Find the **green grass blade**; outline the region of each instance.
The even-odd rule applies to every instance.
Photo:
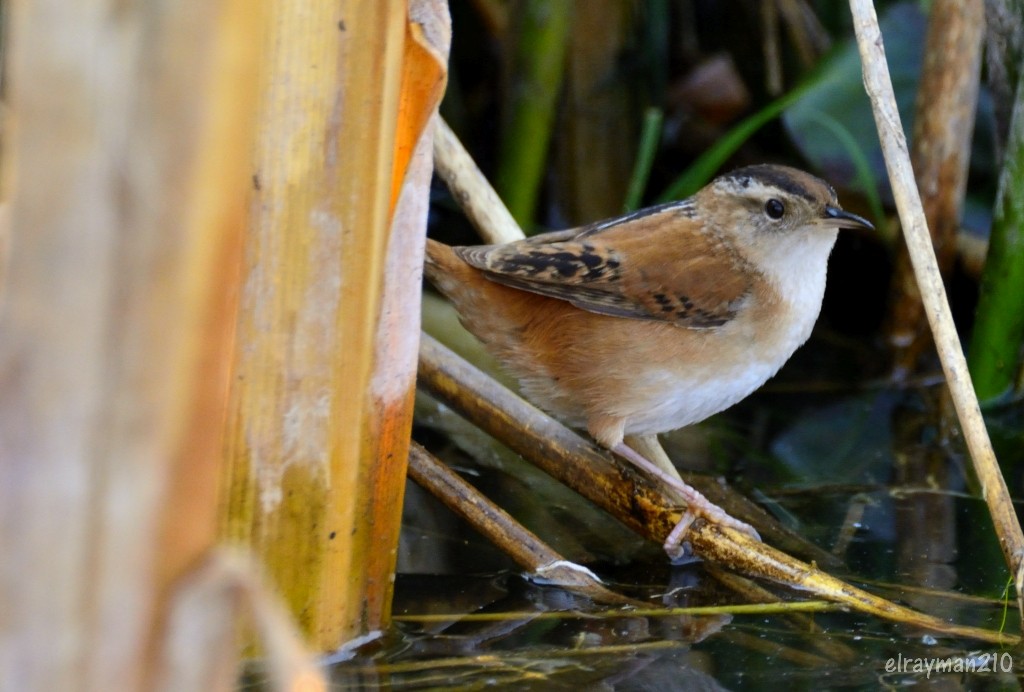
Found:
[[[678,178],[663,192],[658,201],[665,202],[689,197],[707,183],[728,159],[753,135],[763,126],[774,119],[795,102],[816,82],[812,79],[772,102],[756,113],[741,121],[704,153]]]
[[[822,111],[816,109],[806,112],[808,119],[829,131],[846,151],[854,167],[856,175],[856,180],[867,201],[874,219],[876,228],[881,229],[885,227],[885,212],[875,183],[870,164],[863,148],[849,130],[840,122]]]
[[[981,284],[975,323],[970,345],[968,362],[976,392],[982,402],[994,400],[1011,392],[1020,366],[1021,345],[1024,338],[1024,78],[1018,81],[1016,102],[1010,126],[994,213],[989,249]]]
[[[624,204],[624,211],[629,212],[635,210],[640,206],[644,192],[646,188],[653,161],[661,138],[661,129],[663,121],[663,112],[660,108],[651,107],[646,110],[636,159],[630,180]]]
[[[513,71],[513,81],[506,102],[507,113],[506,128],[501,137],[499,165],[495,181],[495,188],[520,226],[529,232],[533,225],[536,205],[544,172],[558,98],[565,69],[565,58],[574,3],[542,0],[525,0],[521,4],[522,24]]]

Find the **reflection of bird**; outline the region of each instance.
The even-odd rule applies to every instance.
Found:
[[[772,377],[808,337],[820,311],[825,285],[827,260],[840,228],[872,227],[865,219],[839,209],[834,190],[824,181],[795,169],[768,164],[743,168],[717,178],[691,198],[579,228],[548,233],[501,245],[453,248],[428,240],[426,275],[452,301],[466,328],[480,339],[519,380],[526,396],[570,425],[584,427],[600,443],[670,484],[687,500],[687,512],[665,549],[676,550],[687,525],[698,515],[757,535],[749,525],[734,519],[677,478],[673,478],[622,442],[625,435],[653,435],[697,422],[738,402]]]

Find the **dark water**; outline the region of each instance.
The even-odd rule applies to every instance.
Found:
[[[854,613],[695,615],[675,613],[672,608],[746,603],[701,563],[671,567],[657,546],[645,542],[451,414],[424,399],[419,404],[416,437],[563,554],[592,568],[611,589],[650,605],[642,610],[598,604],[554,586],[531,583],[516,567],[416,486],[410,486],[394,605],[394,628],[350,660],[331,665],[332,683],[339,689],[522,689],[675,690],[706,689],[874,689],[937,684],[949,689],[1021,689],[1020,653],[975,641],[950,639]],[[837,558],[831,572],[863,588],[952,622],[1018,632],[1014,604],[1002,601],[1008,575],[986,508],[973,488],[959,439],[934,422],[941,409],[941,387],[932,385],[902,389],[864,387],[854,391],[791,392],[782,384],[732,412],[665,442],[674,455],[727,477],[789,527]],[[1003,459],[1022,455],[1019,404],[991,412],[988,420]],[[803,601],[808,596],[764,583],[780,600]],[[423,621],[429,614],[451,617]]]

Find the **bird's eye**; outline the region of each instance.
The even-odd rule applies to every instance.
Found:
[[[765,213],[772,219],[777,220],[782,218],[785,212],[785,206],[780,200],[773,198],[767,201],[765,205]]]

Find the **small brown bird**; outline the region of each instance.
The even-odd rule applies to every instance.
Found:
[[[697,515],[758,535],[750,526],[731,517],[680,480],[667,474],[623,442],[624,435],[654,435],[701,421],[743,399],[773,376],[810,334],[822,305],[828,259],[840,228],[873,228],[867,220],[840,209],[833,188],[819,178],[787,166],[761,165],[742,168],[717,178],[690,198],[578,228],[548,233],[501,245],[452,248],[428,239],[426,275],[453,303],[464,325],[517,377],[526,396],[570,426],[585,427],[597,441],[677,489],[688,504],[684,518],[666,542],[666,551],[675,554],[689,525]]]

